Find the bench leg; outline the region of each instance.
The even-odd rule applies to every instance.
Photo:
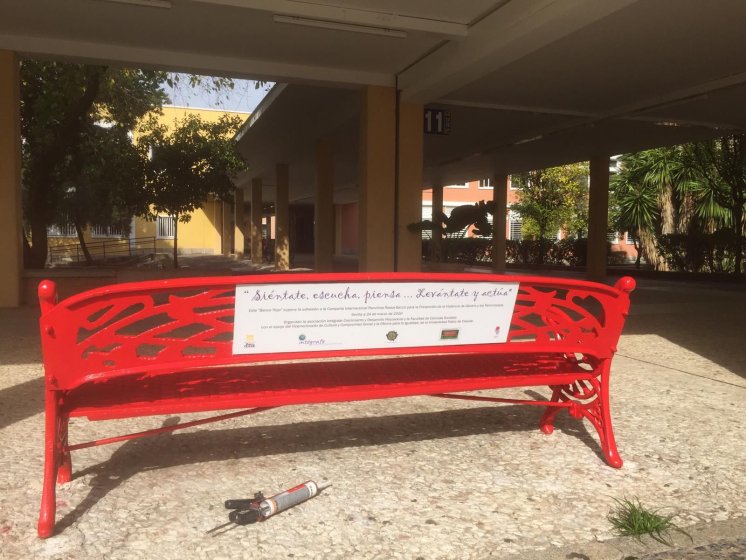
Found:
[[[576,418],[587,418],[596,429],[598,434],[603,454],[607,463],[612,467],[620,468],[623,463],[617,449],[611,421],[608,390],[610,365],[607,361],[601,368],[600,379],[592,382],[586,381],[579,381],[573,384],[564,386],[552,386],[553,393],[550,402],[564,402],[569,404],[568,408],[570,415]],[[562,408],[550,405],[545,411],[540,422],[540,430],[546,434],[552,434],[554,427],[554,420]]]
[[[45,459],[40,513],[37,530],[39,538],[46,538],[52,535],[54,529],[56,508],[56,490],[55,486],[61,459],[60,449],[61,441],[61,418],[59,412],[58,395],[56,391],[47,390],[45,408]]]
[[[58,484],[70,482],[72,478],[72,471],[71,456],[68,447],[68,431],[69,417],[64,414],[60,414],[59,430],[58,437],[59,466],[56,479]]]
[[[542,432],[548,435],[552,434],[554,429],[554,422],[557,415],[562,409],[562,408],[554,406],[548,406],[546,409],[540,421],[540,428]],[[562,392],[562,388],[557,386],[552,386],[553,392],[550,402],[559,402]]]
[[[613,467],[618,468],[622,467],[623,462],[618,452],[613,431],[610,412],[609,393],[609,373],[610,363],[606,361],[601,378],[600,396],[595,402],[594,413],[597,422],[586,413],[586,417],[588,417],[597,429],[604,455],[608,464]]]

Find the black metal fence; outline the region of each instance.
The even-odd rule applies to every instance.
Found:
[[[156,253],[156,236],[147,237],[97,240],[86,243],[86,247],[95,262],[110,262],[130,259],[138,256]],[[48,252],[49,264],[77,263],[85,261],[85,255],[79,242],[61,245],[51,246]]]

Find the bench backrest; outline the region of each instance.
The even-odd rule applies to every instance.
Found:
[[[153,375],[226,365],[281,360],[320,359],[339,357],[461,352],[510,353],[550,352],[581,353],[592,360],[610,358],[614,353],[629,306],[629,294],[636,284],[631,277],[622,278],[613,286],[571,279],[482,274],[365,273],[331,274],[308,273],[174,279],[112,285],[79,294],[57,303],[56,286],[46,279],[38,286],[42,314],[40,322],[44,362],[48,388],[71,389],[83,383],[142,371]],[[236,285],[283,283],[331,283],[379,282],[519,282],[519,290],[507,342],[502,344],[477,344],[442,347],[393,348],[237,355],[232,350],[235,295]]]

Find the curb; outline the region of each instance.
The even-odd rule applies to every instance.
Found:
[[[716,551],[706,557],[700,547],[717,544],[720,549],[723,541],[731,541],[739,539],[742,543],[746,537],[746,516],[722,521],[698,524],[682,528],[692,537],[692,541],[685,535],[674,531],[669,535],[674,547],[660,543],[649,537],[644,537],[640,540],[630,537],[621,537],[599,542],[580,543],[563,547],[557,547],[540,550],[528,550],[518,554],[502,557],[505,560],[635,560],[673,558],[682,558],[691,552],[693,558],[709,559],[718,557]],[[724,555],[720,558],[729,558],[733,557]],[[730,550],[723,553],[729,554]],[[746,553],[746,549],[741,551]]]

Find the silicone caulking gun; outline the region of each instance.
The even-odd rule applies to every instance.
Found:
[[[272,516],[295,506],[317,495],[323,490],[331,486],[330,482],[317,483],[309,480],[297,486],[267,498],[260,492],[256,493],[253,499],[226,500],[225,507],[232,510],[229,515],[229,521],[239,525],[244,525],[265,520]]]

